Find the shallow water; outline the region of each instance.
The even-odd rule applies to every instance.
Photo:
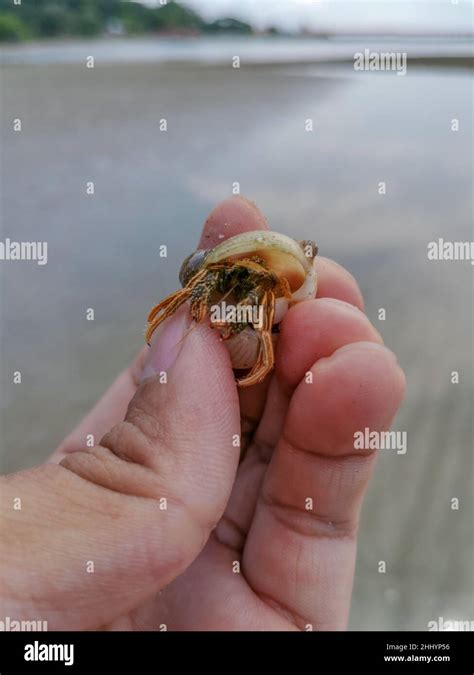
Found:
[[[36,41],[25,44],[1,45],[0,62],[8,64],[47,64],[84,63],[86,56],[93,54],[98,63],[157,63],[180,62],[210,64],[229,64],[234,55],[241,55],[243,63],[270,63],[309,62],[332,60],[352,60],[354,53],[367,48],[386,52],[393,51],[407,52],[410,57],[443,57],[472,58],[472,42],[466,37],[411,37],[342,36],[325,39],[312,37],[242,36],[221,35],[210,37],[165,37],[107,38],[87,40],[76,39]]]
[[[320,251],[347,266],[359,281],[366,297],[367,311],[408,374],[408,395],[393,428],[408,431],[407,455],[383,452],[364,508],[351,625],[355,629],[426,629],[429,620],[472,618],[472,372],[472,266],[467,262],[433,262],[426,259],[427,242],[440,237],[455,241],[472,240],[472,114],[468,71],[410,68],[406,77],[376,73],[354,73],[352,65],[254,66],[237,70],[222,66],[123,63],[87,69],[83,65],[47,64],[3,67],[3,238],[48,242],[48,264],[2,263],[2,351],[1,368],[3,469],[11,471],[42,461],[142,345],[144,320],[151,304],[176,287],[178,264],[195,246],[203,221],[215,202],[230,194],[234,182],[263,209],[273,229],[318,241]],[[12,118],[22,117],[23,132],[12,132]],[[12,371],[22,370],[22,384],[12,384]],[[460,384],[449,383],[452,370],[460,371]],[[161,244],[168,245],[168,259],[157,256]],[[460,511],[449,508],[452,497],[460,497]],[[159,132],[159,119],[168,119],[168,132]],[[95,182],[95,195],[86,195],[85,184]],[[85,320],[88,307],[95,309],[95,322]],[[451,132],[451,119],[460,119],[459,132]],[[314,132],[304,131],[307,118],[314,120]],[[386,561],[387,573],[378,574],[378,561]],[[386,308],[386,321],[378,321],[379,308]],[[380,181],[386,182],[386,195],[377,193]]]

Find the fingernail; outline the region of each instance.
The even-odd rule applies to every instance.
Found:
[[[151,377],[163,372],[167,372],[173,365],[177,358],[181,350],[184,337],[190,325],[191,321],[188,306],[183,306],[171,317],[167,319],[158,327],[153,336],[142,374],[141,380]]]

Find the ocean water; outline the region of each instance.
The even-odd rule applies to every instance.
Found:
[[[244,64],[257,64],[303,62],[311,63],[318,62],[352,60],[355,52],[361,52],[365,50],[389,52],[405,52],[412,58],[472,58],[472,42],[469,38],[429,37],[385,37],[365,36],[357,38],[340,36],[327,39],[308,37],[245,37],[218,36],[214,37],[187,37],[135,38],[131,39],[115,38],[87,40],[64,40],[37,42],[15,45],[4,45],[0,54],[0,62],[8,64],[29,64],[33,65],[59,63],[82,64],[87,55],[93,55],[99,63],[162,63],[177,62],[194,64],[221,65],[229,63],[235,55],[240,55]]]

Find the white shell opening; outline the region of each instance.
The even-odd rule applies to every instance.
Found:
[[[243,331],[237,334],[225,341],[231,360],[233,369],[247,369],[252,367],[257,360],[259,347],[259,339],[254,329],[250,327],[246,327]]]

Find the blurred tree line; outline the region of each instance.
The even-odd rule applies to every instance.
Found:
[[[152,8],[130,0],[20,0],[0,0],[0,41],[14,41],[39,38],[77,36],[95,36],[105,33],[120,34],[167,33],[192,34],[230,32],[244,34],[249,34],[253,31],[250,25],[233,18],[221,19],[209,23],[205,21],[195,12],[183,4],[170,0],[165,4]]]

